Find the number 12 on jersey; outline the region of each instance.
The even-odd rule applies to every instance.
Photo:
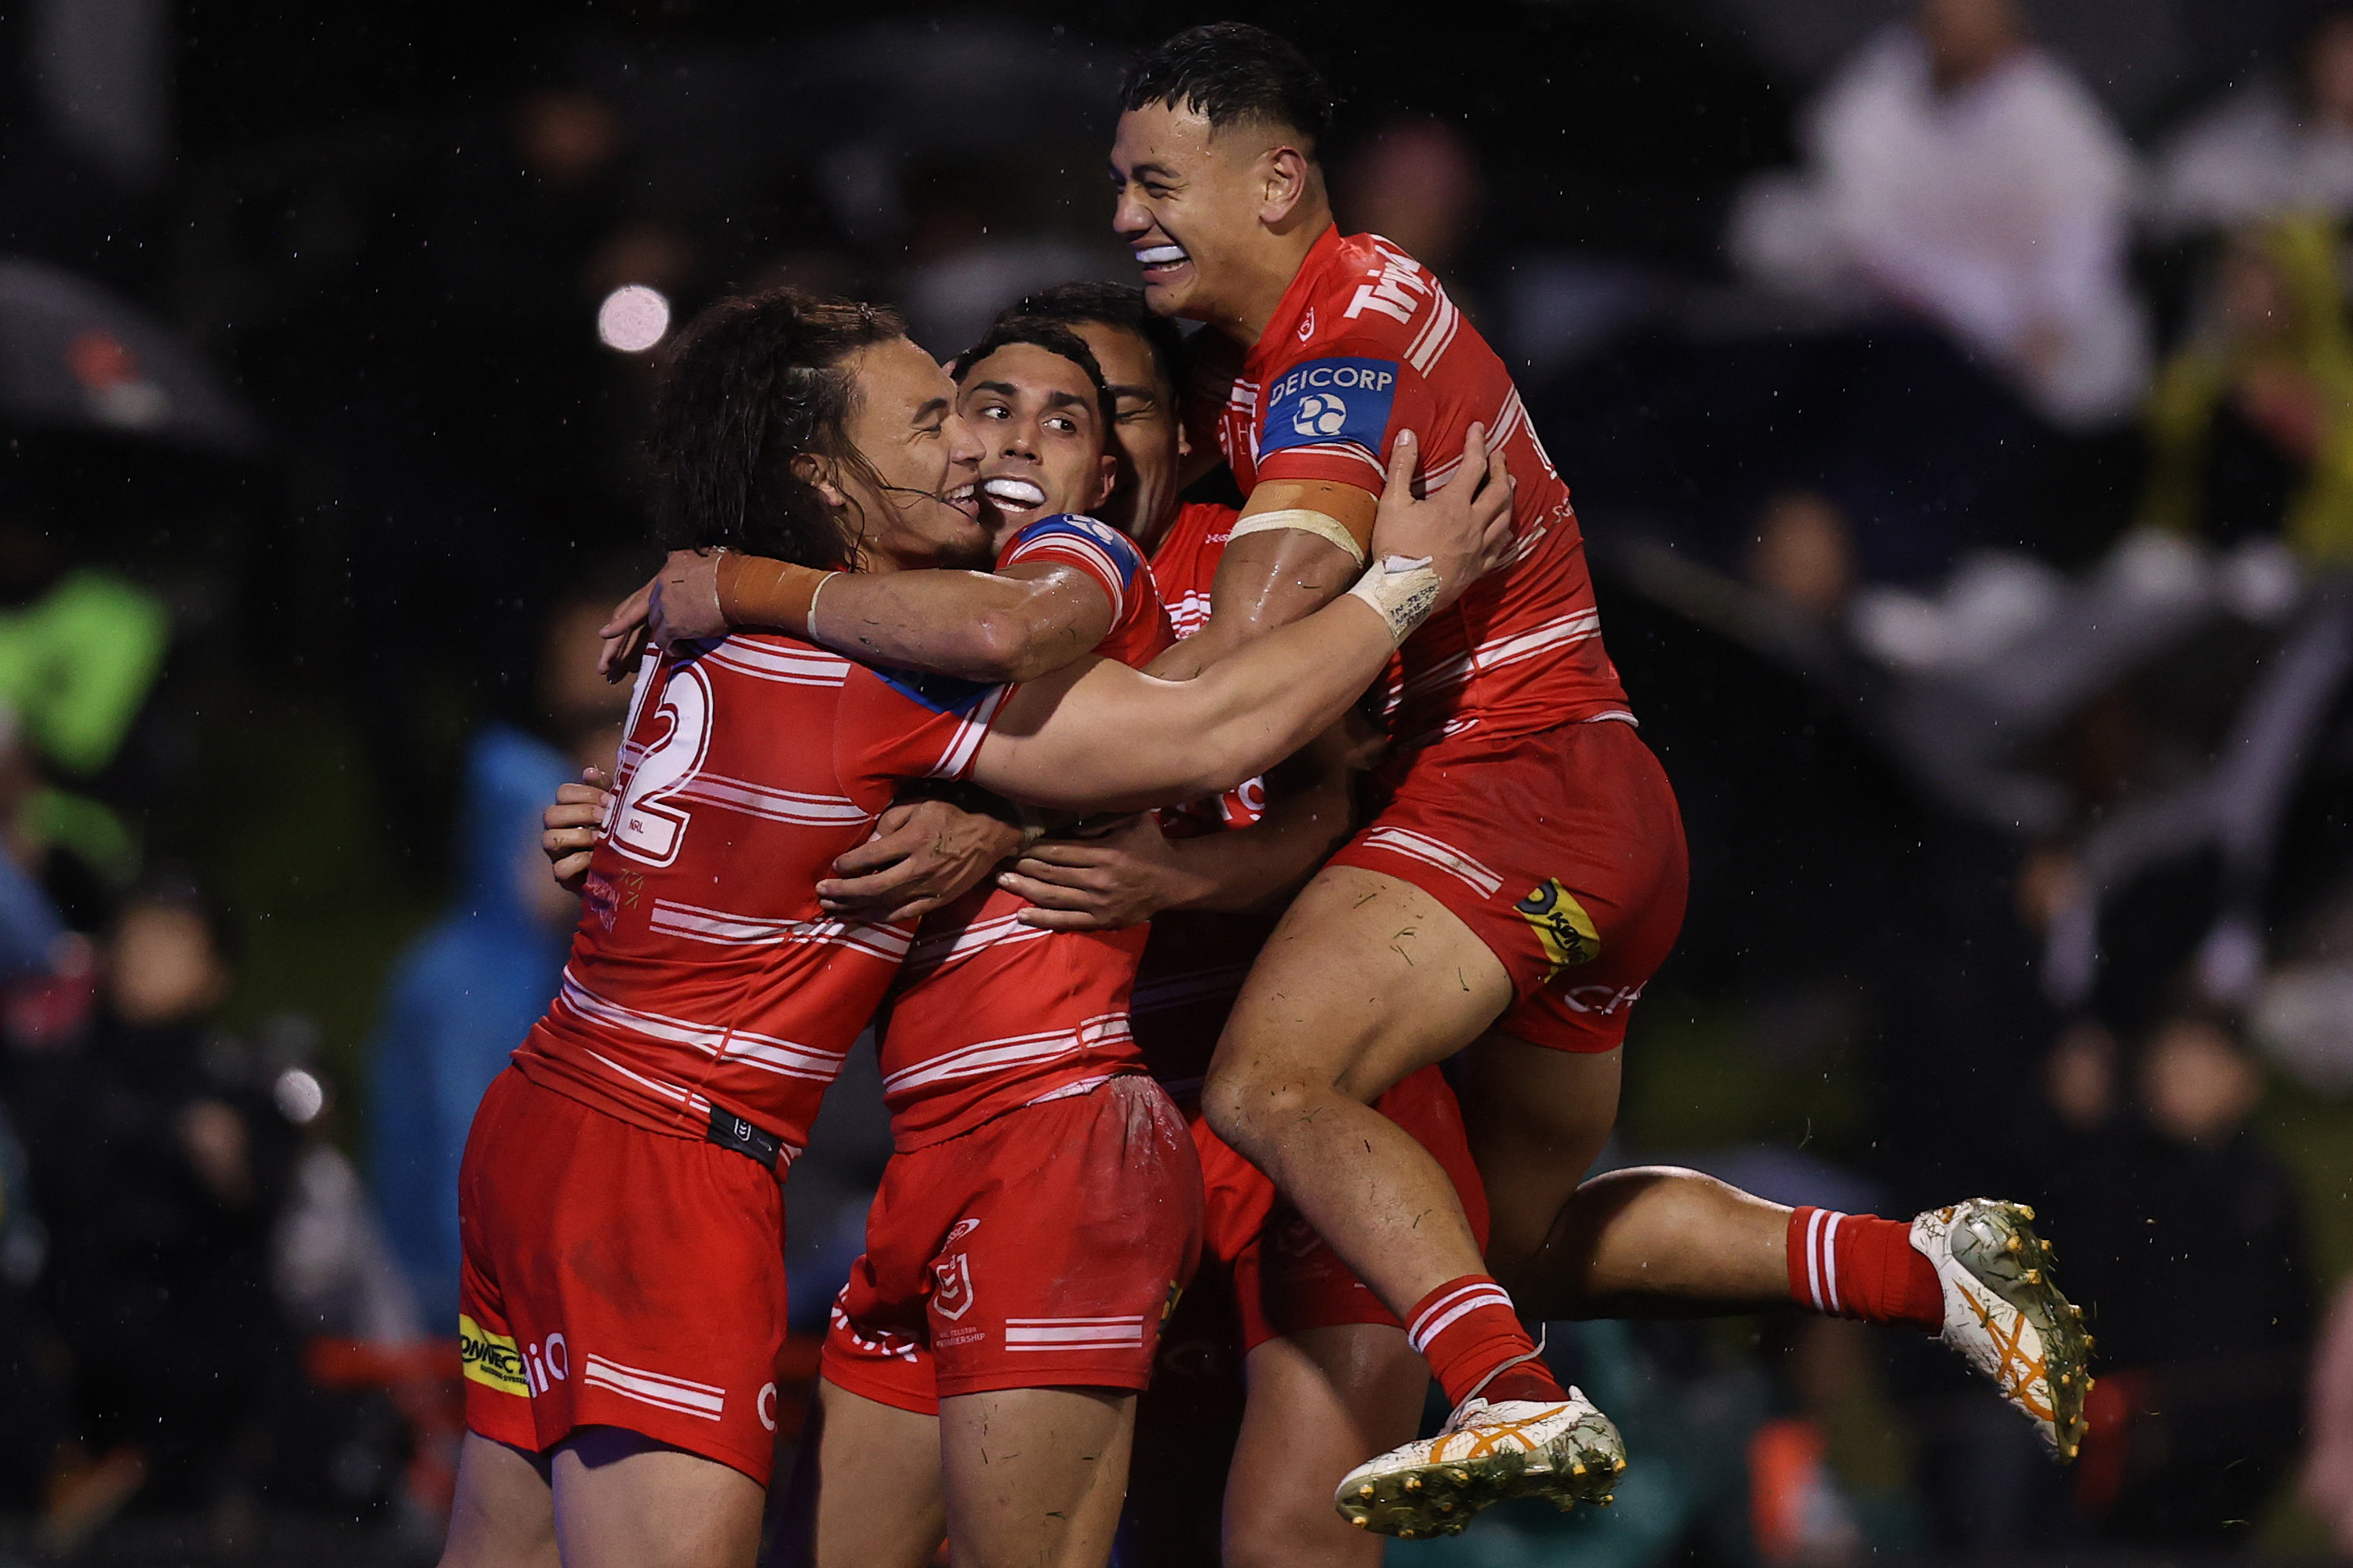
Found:
[[[668,866],[677,858],[691,813],[672,800],[692,779],[704,761],[712,727],[712,702],[709,681],[691,662],[673,666],[662,683],[655,715],[661,732],[649,742],[622,785],[607,825],[608,841],[626,857],[655,866]],[[638,712],[661,672],[655,662],[641,675],[628,733],[637,733]]]

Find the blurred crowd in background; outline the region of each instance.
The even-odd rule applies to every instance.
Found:
[[[1611,651],[1683,803],[1695,880],[1682,948],[1636,1013],[1615,1162],[1684,1161],[1776,1199],[1896,1214],[1965,1190],[2033,1201],[2099,1336],[2102,1376],[2082,1463],[2064,1473],[1948,1357],[1835,1319],[1556,1326],[1549,1352],[1621,1421],[1639,1462],[1599,1523],[1498,1511],[1461,1541],[1398,1550],[1431,1563],[1835,1564],[1882,1552],[2017,1557],[2102,1545],[2243,1553],[2353,1552],[2353,15],[2300,0],[1554,0],[1424,16],[1337,5],[1250,9],[1323,62],[1344,97],[1328,163],[1344,228],[1384,233],[1436,270],[1510,364],[1584,521]],[[182,1519],[206,1551],[258,1552],[280,1517],[330,1517],[429,1560],[450,1478],[458,1157],[476,1098],[552,992],[575,909],[543,873],[536,815],[561,779],[612,758],[626,695],[593,674],[596,624],[649,568],[638,443],[664,334],[712,298],[776,282],[894,302],[943,356],[1032,286],[1131,274],[1103,185],[1115,81],[1131,51],[1208,13],[882,4],[847,15],[696,0],[604,8],[30,0],[0,24],[0,1551],[93,1552],[142,1517]],[[787,1187],[797,1326],[818,1330],[889,1146],[871,1061],[860,1061]]]

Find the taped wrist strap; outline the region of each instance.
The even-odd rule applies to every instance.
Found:
[[[1350,592],[1381,614],[1389,630],[1394,644],[1401,645],[1435,609],[1441,585],[1429,557],[1410,558],[1391,555],[1368,567]]]
[[[1366,547],[1340,522],[1323,513],[1304,508],[1291,508],[1258,514],[1239,519],[1229,534],[1229,544],[1251,534],[1286,529],[1298,530],[1321,537],[1346,552],[1355,563],[1363,566],[1366,559]]]
[[[732,626],[774,627],[813,641],[812,617],[818,592],[835,573],[730,550],[720,555],[716,573],[717,595],[722,617]]]

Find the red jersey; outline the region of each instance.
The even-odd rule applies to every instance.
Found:
[[[1150,1070],[1178,1099],[1196,1094],[1229,1012],[1279,915],[1171,913],[1158,915],[1150,927],[1130,1001],[1131,1028]],[[1208,618],[1211,588],[1238,512],[1211,503],[1185,505],[1151,557],[1152,572],[1181,639],[1197,633]],[[1216,799],[1162,812],[1163,831],[1175,838],[1248,827],[1263,816],[1263,780],[1254,779]]]
[[[1128,1027],[1129,995],[1147,927],[1082,933],[1048,932],[1020,923],[1028,901],[987,883],[923,921],[902,970],[878,1047],[896,1149],[910,1151],[959,1135],[1002,1113],[1143,1065]],[[999,556],[998,569],[1026,561],[1056,560],[1080,567],[1100,583],[1114,608],[1112,627],[1092,652],[1140,669],[1173,641],[1167,616],[1140,553],[1127,536],[1092,519],[1064,515],[1032,523]]]
[[[713,642],[684,643],[640,670],[603,839],[594,854],[581,920],[557,998],[514,1054],[532,1080],[650,1130],[702,1137],[716,1105],[782,1140],[787,1157],[804,1146],[819,1100],[897,971],[913,934],[906,927],[840,921],[821,911],[813,888],[839,855],[862,842],[905,778],[964,778],[1009,688],[870,669],[790,636],[736,634]]]
[[[1405,644],[1391,675],[1392,733],[1407,746],[1475,728],[1496,736],[1527,734],[1626,709],[1626,699],[1600,639],[1592,586],[1569,493],[1545,453],[1505,366],[1426,269],[1378,236],[1342,237],[1335,228],[1317,239],[1229,390],[1217,431],[1223,453],[1246,494],[1266,480],[1339,481],[1377,493],[1385,482],[1388,453],[1399,429],[1416,431],[1425,482],[1440,485],[1459,468],[1469,425],[1481,421],[1519,482],[1514,515],[1519,558],[1427,622]]]
[[[1214,503],[1186,503],[1151,556],[1151,569],[1177,640],[1193,636],[1208,622],[1211,609],[1211,593],[1217,568],[1240,513],[1236,509]]]

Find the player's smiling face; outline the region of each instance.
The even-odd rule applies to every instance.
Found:
[[[1037,344],[1010,343],[966,368],[957,410],[984,446],[978,471],[983,495],[998,520],[997,545],[1031,521],[1064,513],[1093,513],[1109,493],[1117,473],[1116,459],[1107,454],[1099,397],[1083,367]]]
[[[847,501],[864,569],[911,569],[928,567],[985,567],[994,555],[977,496],[981,443],[955,410],[956,387],[943,368],[913,342],[902,338],[860,349],[849,361],[857,386],[846,432],[872,473],[861,473],[854,464],[824,464],[833,492]]]
[[[1240,125],[1219,132],[1198,111],[1154,102],[1122,113],[1111,158],[1111,174],[1115,194],[1114,230],[1136,257],[1148,303],[1157,313],[1222,323],[1228,313],[1240,310],[1267,202],[1263,139]]]

